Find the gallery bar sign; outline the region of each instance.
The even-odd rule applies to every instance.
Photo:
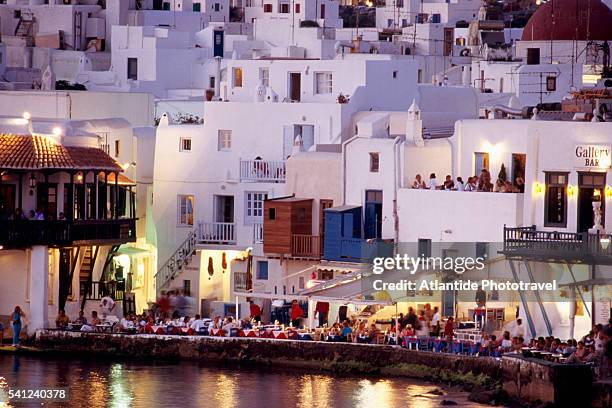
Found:
[[[612,161],[612,149],[610,145],[577,145],[575,148],[575,167],[580,168],[610,168]]]

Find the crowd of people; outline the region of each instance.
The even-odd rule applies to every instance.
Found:
[[[422,189],[439,190],[458,191],[485,192],[523,193],[524,193],[525,185],[523,178],[519,177],[515,179],[514,183],[508,180],[502,174],[493,184],[490,172],[486,169],[482,169],[480,175],[469,176],[465,182],[460,175],[454,181],[451,175],[446,175],[444,182],[439,182],[435,173],[431,173],[427,182],[423,178],[420,174],[416,175],[414,180],[411,185],[413,189]]]

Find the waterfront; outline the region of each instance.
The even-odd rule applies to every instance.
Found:
[[[395,407],[399,406],[419,408],[440,407],[444,400],[454,401],[461,407],[485,407],[468,401],[466,393],[410,379],[398,378],[381,378],[337,377],[325,374],[275,370],[268,368],[228,368],[187,362],[156,364],[137,361],[80,360],[24,356],[0,355],[0,377],[1,401],[9,387],[32,388],[37,387],[69,387],[70,401],[61,406],[116,407],[151,407],[156,406],[209,407],[251,407],[255,406],[278,407]],[[9,404],[0,402],[1,407],[24,406],[24,404]],[[436,395],[435,390],[442,390],[445,395]],[[59,402],[48,406],[60,406]]]

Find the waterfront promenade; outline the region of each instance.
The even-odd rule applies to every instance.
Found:
[[[527,402],[584,401],[585,394],[579,394],[573,391],[577,389],[591,391],[591,369],[584,365],[565,365],[517,356],[505,356],[501,358],[479,357],[403,349],[397,346],[286,340],[276,339],[165,335],[133,335],[42,330],[36,333],[35,345],[39,350],[120,358],[137,358],[149,361],[164,360],[189,360],[213,363],[235,363],[257,366],[382,376],[404,376],[463,385],[486,392],[502,388],[510,397]]]

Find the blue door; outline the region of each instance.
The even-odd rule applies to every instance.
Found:
[[[364,230],[364,239],[380,238],[382,234],[382,191],[378,190],[366,190],[365,205]]]

